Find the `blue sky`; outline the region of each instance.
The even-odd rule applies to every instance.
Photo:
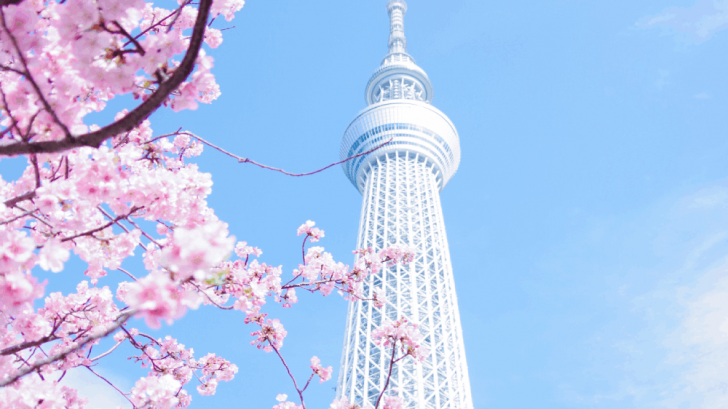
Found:
[[[447,114],[459,130],[463,152],[460,168],[442,195],[476,408],[642,408],[707,409],[728,407],[728,193],[726,115],[728,96],[728,0],[552,1],[410,0],[405,23],[409,52],[428,73],[436,89],[433,104]],[[230,27],[220,48],[211,51],[223,96],[211,105],[181,115],[162,110],[153,116],[153,127],[158,135],[184,127],[240,155],[292,171],[309,171],[336,161],[341,136],[354,115],[364,107],[364,84],[386,53],[388,29],[385,0],[296,2],[250,0],[232,23],[216,22],[218,28]],[[263,260],[289,271],[299,263],[300,242],[294,230],[308,218],[327,231],[322,244],[341,261],[352,262],[362,198],[338,168],[307,178],[292,178],[239,164],[208,149],[198,163],[215,181],[210,202],[237,238],[263,248]],[[242,315],[203,308],[156,332],[159,336],[169,333],[201,355],[211,351],[234,361],[242,370],[232,383],[221,384],[215,397],[193,396],[193,408],[262,408],[274,406],[276,393],[293,393],[277,359],[248,345],[252,328],[244,326]],[[313,354],[338,371],[347,303],[333,297],[305,297],[291,310],[274,309],[290,332],[282,352],[302,377]],[[83,373],[68,377],[100,407],[125,402]],[[119,354],[101,370],[128,390],[142,372]],[[309,408],[326,408],[334,395],[334,381],[311,387]],[[83,278],[81,266],[50,277],[49,290],[70,288]],[[17,161],[2,161],[0,170],[7,181],[17,169]],[[124,105],[119,101],[93,120],[108,121]],[[121,277],[109,276],[100,282],[113,288]]]

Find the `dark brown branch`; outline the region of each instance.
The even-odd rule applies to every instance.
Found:
[[[35,154],[31,154],[30,157],[30,161],[33,166],[34,173],[35,179],[35,184],[36,182],[35,188],[37,189],[41,187],[41,183],[40,172],[38,165],[37,155]]]
[[[150,116],[169,96],[175,90],[181,85],[194,69],[195,65],[203,40],[212,0],[200,0],[199,10],[190,41],[189,47],[181,63],[168,80],[160,84],[156,91],[149,96],[145,101],[121,119],[96,131],[63,140],[35,142],[26,144],[15,143],[10,145],[0,146],[0,155],[16,155],[32,153],[47,153],[58,152],[83,146],[98,147],[106,140],[117,135],[130,131]]]
[[[143,57],[146,53],[145,51],[139,42],[133,37],[116,21],[112,23],[118,28],[119,32],[135,45],[137,53],[138,51]]]
[[[36,191],[34,190],[24,194],[8,200],[4,202],[4,205],[8,207],[14,207],[19,203],[23,201],[32,199],[36,197]]]
[[[0,70],[5,71],[13,72],[19,75],[25,76],[24,75],[26,74],[24,72],[11,67],[0,65]]]
[[[0,0],[0,6],[19,4],[24,0]]]
[[[58,339],[58,337],[54,335],[50,335],[40,339],[36,341],[23,343],[10,347],[0,350],[0,356],[11,355],[19,352],[29,348],[36,347],[48,342]]]

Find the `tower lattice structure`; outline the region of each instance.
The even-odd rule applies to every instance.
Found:
[[[404,0],[390,0],[387,7],[390,18],[389,52],[368,82],[365,95],[368,106],[357,115],[344,134],[340,154],[343,159],[362,153],[391,140],[389,144],[370,154],[345,163],[343,171],[364,196],[359,229],[358,248],[371,247],[378,251],[391,244],[406,244],[416,250],[415,260],[407,266],[390,267],[369,278],[364,287],[365,296],[372,299],[375,290],[385,290],[387,305],[376,309],[371,301],[357,301],[349,307],[337,393],[339,397],[346,395],[361,405],[366,401],[374,404],[384,386],[389,370],[389,353],[372,342],[371,334],[385,319],[394,320],[403,317],[419,324],[426,346],[432,353],[422,364],[415,364],[412,359],[402,361],[393,368],[389,393],[399,393],[408,409],[473,409],[471,393],[454,281],[439,193],[456,171],[460,160],[459,138],[456,129],[446,115],[431,105],[434,90],[427,75],[407,52],[403,21],[407,6]]]

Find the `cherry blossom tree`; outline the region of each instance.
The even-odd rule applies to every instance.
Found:
[[[302,237],[302,262],[292,273],[258,260],[262,250],[235,239],[205,200],[211,192],[211,177],[189,161],[209,146],[241,162],[297,176],[236,155],[182,129],[171,134],[155,135],[148,118],[156,109],[195,109],[198,103],[210,103],[221,94],[212,72],[213,60],[202,47],[203,42],[213,49],[222,44],[222,29],[213,28],[214,21],[230,21],[243,6],[243,0],[180,0],[168,10],[139,0],[0,0],[0,157],[25,156],[28,165],[19,179],[0,182],[0,408],[83,408],[85,399],[60,382],[68,371],[88,371],[112,386],[136,408],[186,408],[193,398],[187,388],[194,387],[200,395],[213,395],[220,382],[232,381],[239,367],[214,353],[199,357],[173,337],[155,338],[128,324],[131,317],[142,317],[149,328],[159,328],[202,306],[244,314],[244,322],[253,328],[251,344],[281,360],[297,392],[297,404],[280,395],[277,409],[305,408],[304,393],[316,376],[321,383],[331,378],[332,366],[324,367],[316,356],[311,358],[311,375],[305,383],[297,382],[281,350],[287,334],[282,322],[264,311],[269,301],[291,307],[298,302],[297,290],[325,295],[336,292],[350,301],[364,300],[363,282],[386,266],[412,261],[411,249],[393,246],[382,251],[357,250],[353,268],[337,261],[321,247],[306,246],[323,238],[325,233],[309,220],[296,231]],[[428,353],[420,344],[416,327],[404,318],[375,332],[375,339],[391,351],[390,367],[405,358],[420,360]],[[129,392],[121,390],[94,369],[124,343],[136,351],[130,359],[148,371]],[[40,269],[56,273],[61,281],[72,253],[86,265],[84,279],[72,294],[47,293],[34,274]],[[85,124],[86,114],[104,110],[108,101],[130,93],[139,104],[119,112],[113,123],[102,126]],[[390,409],[401,408],[401,401],[385,387],[375,406]],[[101,284],[111,270],[129,278],[114,290]],[[141,271],[126,271],[121,263],[140,254],[145,268]],[[331,404],[333,409],[358,408],[345,397]],[[103,352],[93,350],[105,338],[114,339],[114,346]],[[386,301],[381,293],[369,300],[380,308]]]

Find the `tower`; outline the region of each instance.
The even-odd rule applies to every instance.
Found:
[[[388,304],[378,310],[370,301],[358,301],[349,305],[341,367],[337,389],[338,397],[345,395],[361,404],[367,400],[373,404],[381,392],[389,371],[387,353],[371,342],[371,333],[386,318],[393,320],[403,317],[420,324],[425,346],[432,352],[421,365],[406,359],[394,366],[390,387],[403,397],[407,409],[472,409],[469,380],[454,282],[439,193],[457,170],[460,158],[459,136],[448,117],[431,105],[434,90],[427,75],[407,52],[403,21],[407,6],[404,0],[390,0],[387,5],[390,21],[389,52],[368,82],[365,94],[367,105],[350,124],[343,137],[340,155],[344,159],[372,149],[392,139],[391,143],[365,156],[347,162],[342,166],[348,178],[364,196],[359,229],[358,248],[371,247],[378,251],[391,244],[400,243],[414,247],[417,255],[410,265],[387,268],[370,278],[364,287],[365,296],[372,299],[374,290],[384,288]]]

